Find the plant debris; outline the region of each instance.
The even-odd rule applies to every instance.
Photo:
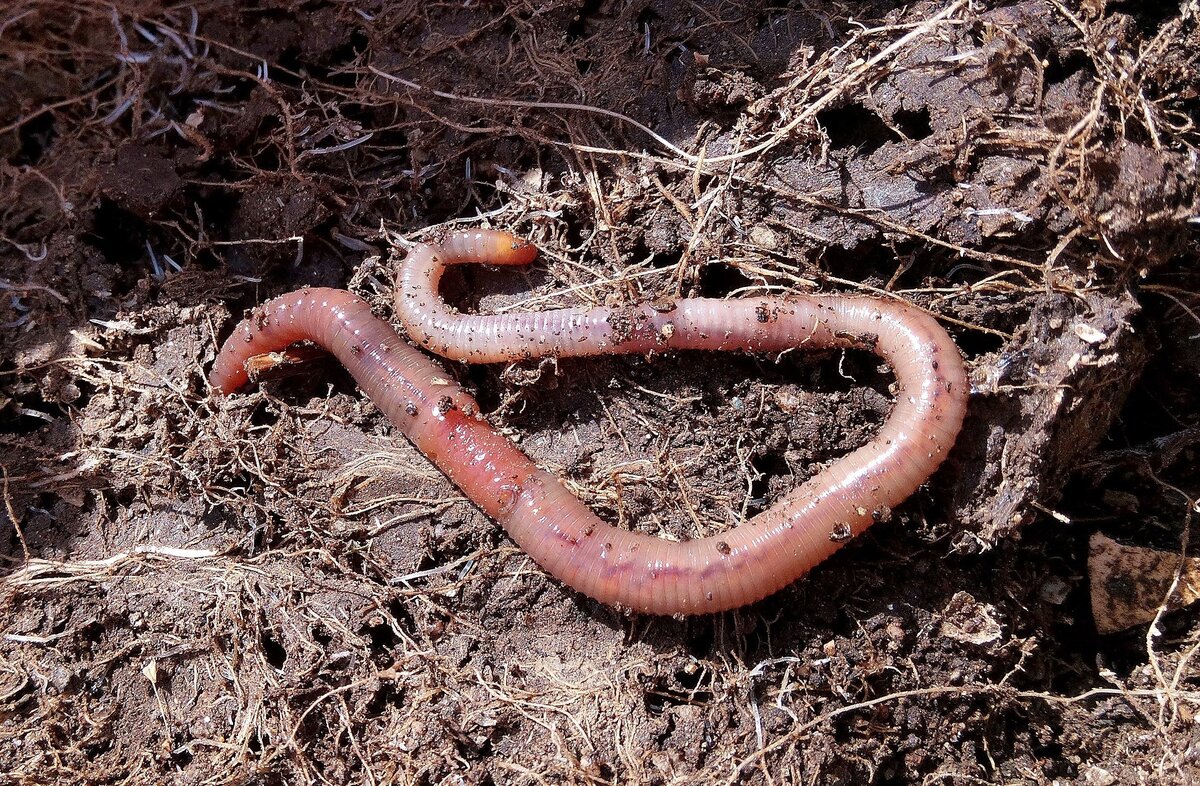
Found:
[[[1124,546],[1098,532],[1090,538],[1088,565],[1093,619],[1100,634],[1109,634],[1154,621],[1163,611],[1187,606],[1200,600],[1200,558],[1182,558],[1177,554],[1147,548]]]

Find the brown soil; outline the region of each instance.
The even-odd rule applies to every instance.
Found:
[[[1050,0],[890,3],[575,2],[461,3],[307,0],[162,2],[15,0],[0,10],[0,461],[4,480],[0,535],[0,784],[542,783],[1181,783],[1200,778],[1200,622],[1195,611],[1163,612],[1153,628],[1099,637],[1090,618],[1085,558],[1091,533],[1185,553],[1198,495],[1200,295],[1196,258],[1200,32],[1197,4]],[[486,222],[531,236],[546,252],[531,272],[460,272],[445,287],[462,308],[486,310],[776,291],[865,291],[909,298],[942,317],[969,359],[975,387],[967,426],[947,466],[895,515],[793,587],[737,613],[681,620],[622,615],[552,581],[401,438],[334,364],[317,363],[224,401],[210,396],[203,375],[235,315],[300,284],[350,286],[389,312],[391,266],[407,241]],[[608,520],[677,537],[719,532],[869,437],[889,410],[888,375],[866,356],[778,358],[685,355],[453,369],[477,392],[491,418]]]

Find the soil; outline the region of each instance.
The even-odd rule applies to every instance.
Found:
[[[1183,783],[1200,779],[1200,617],[1164,604],[1154,626],[1099,636],[1088,605],[1087,544],[1092,533],[1188,555],[1200,491],[1200,274],[1197,269],[1200,17],[1197,3],[1033,0],[1014,2],[477,2],[282,0],[114,3],[16,0],[0,11],[0,375],[0,784]],[[227,400],[211,396],[203,374],[236,318],[255,303],[302,285],[349,286],[388,314],[393,266],[408,242],[480,224],[517,230],[544,249],[532,270],[456,272],[444,291],[461,309],[486,310],[794,291],[857,291],[910,300],[940,316],[969,360],[974,388],[967,424],[947,465],[894,515],[794,586],[754,606],[717,616],[681,619],[634,616],[594,603],[546,576],[390,427],[336,364],[310,361]],[[870,437],[890,409],[889,373],[868,355],[678,356],[454,368],[493,420],[607,520],[680,539],[727,529]]]

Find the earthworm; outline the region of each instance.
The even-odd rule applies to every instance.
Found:
[[[792,349],[860,348],[874,352],[892,365],[897,389],[894,410],[873,440],[831,464],[761,513],[720,535],[676,542],[607,525],[484,419],[474,398],[353,294],[339,290],[307,288],[267,302],[238,325],[219,353],[210,377],[213,387],[226,395],[246,383],[245,360],[301,340],[312,340],[334,354],[393,423],[478,506],[499,523],[539,565],[566,584],[602,602],[654,614],[700,614],[749,604],[789,585],[903,501],[941,464],[963,424],[968,390],[963,360],[953,341],[931,316],[905,303],[866,296],[804,295],[735,299],[685,298],[649,305],[565,309],[493,316],[464,315],[451,310],[436,292],[446,264],[524,265],[535,259],[535,247],[502,231],[452,233],[439,243],[418,245],[403,262],[396,287],[397,311],[410,336],[426,348],[454,359],[490,364],[534,357],[698,350],[776,352]]]

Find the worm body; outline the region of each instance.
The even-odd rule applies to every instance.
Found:
[[[267,302],[240,324],[219,354],[210,378],[215,389],[228,394],[247,382],[243,363],[250,357],[307,338],[332,351],[397,427],[544,569],[579,591],[604,602],[656,614],[694,614],[720,611],[753,602],[790,584],[904,500],[940,465],[962,426],[968,390],[962,358],[951,339],[932,317],[906,304],[858,296],[804,296],[726,300],[690,298],[652,306],[576,309],[493,316],[462,315],[449,308],[436,292],[445,265],[458,263],[529,264],[537,252],[531,245],[499,231],[454,233],[440,243],[418,246],[404,261],[396,287],[397,314],[415,340],[440,355],[471,362],[494,363],[548,355],[571,356],[692,349],[765,351],[854,347],[875,352],[893,367],[899,392],[892,414],[872,442],[844,456],[759,515],[720,535],[678,543],[617,528],[601,520],[483,419],[473,398],[351,293],[322,289],[302,290]]]

